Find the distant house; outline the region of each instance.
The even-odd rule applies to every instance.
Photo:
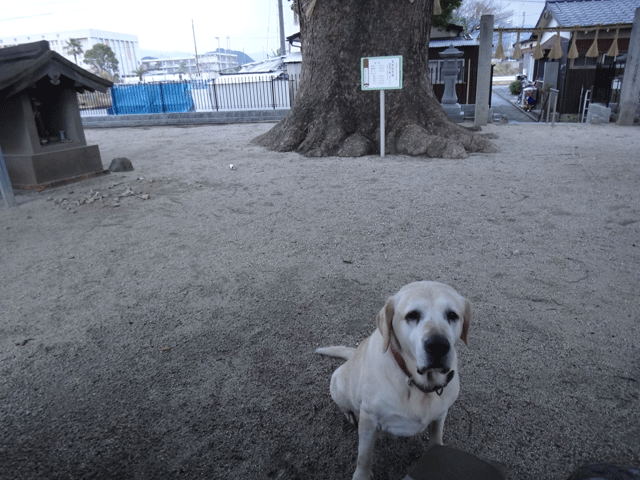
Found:
[[[283,62],[289,75],[300,75],[301,71],[302,56],[301,52],[291,52],[286,56],[284,57]]]
[[[232,78],[243,78],[243,76],[267,76],[271,79],[280,77],[293,80],[297,82],[301,69],[302,57],[301,52],[291,52],[286,55],[269,58],[265,60],[249,63],[221,72],[221,76],[227,77],[227,82]]]
[[[300,52],[293,52],[287,55],[274,57],[261,61],[247,64],[228,70],[209,82],[210,99],[215,110],[290,108],[293,102],[297,88],[302,58]]]
[[[548,0],[530,38],[521,43],[525,70],[530,80],[543,80],[545,87],[551,86],[559,90],[558,112],[565,114],[577,114],[584,103],[585,93],[590,90],[590,102],[609,104],[617,102],[621,80],[623,76],[635,8],[640,7],[640,0]],[[557,33],[546,32],[541,35],[540,42],[544,57],[537,60],[533,58],[533,53],[538,41],[538,36],[535,32],[535,28],[554,28],[557,27],[575,29],[561,32],[562,58],[558,60],[552,60],[547,57],[556,40]],[[573,60],[566,56],[575,37],[576,46],[579,56]],[[615,39],[617,29],[618,56],[607,55]],[[597,33],[597,56],[593,57],[586,55],[594,42]],[[581,26],[598,26],[598,30],[592,29],[580,29]],[[618,28],[625,23],[626,27]]]
[[[223,70],[237,67],[238,63],[236,54],[214,51],[216,52],[208,52],[197,57],[193,56],[174,58],[143,58],[142,65],[145,70],[144,79],[149,82],[170,80],[179,81],[189,78],[201,78],[206,79],[215,78]]]

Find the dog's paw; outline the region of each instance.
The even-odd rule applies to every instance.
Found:
[[[370,470],[366,471],[363,469],[357,468],[352,478],[352,480],[371,480],[372,478],[372,471]]]

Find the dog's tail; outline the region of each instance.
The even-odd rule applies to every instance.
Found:
[[[316,353],[348,360],[353,356],[356,350],[355,348],[342,346],[333,346],[329,347],[325,347],[316,349],[315,352]]]

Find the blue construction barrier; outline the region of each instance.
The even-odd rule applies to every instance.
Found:
[[[162,84],[123,85],[115,84],[111,89],[112,106],[106,111],[110,115],[187,112],[196,110],[191,91],[191,85],[187,83],[167,83]]]

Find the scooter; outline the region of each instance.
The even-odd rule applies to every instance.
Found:
[[[539,100],[539,95],[537,87],[537,82],[532,82],[527,79],[523,74],[520,79],[521,81],[521,90],[517,100],[518,105],[522,107],[526,111],[534,110],[533,109]]]

